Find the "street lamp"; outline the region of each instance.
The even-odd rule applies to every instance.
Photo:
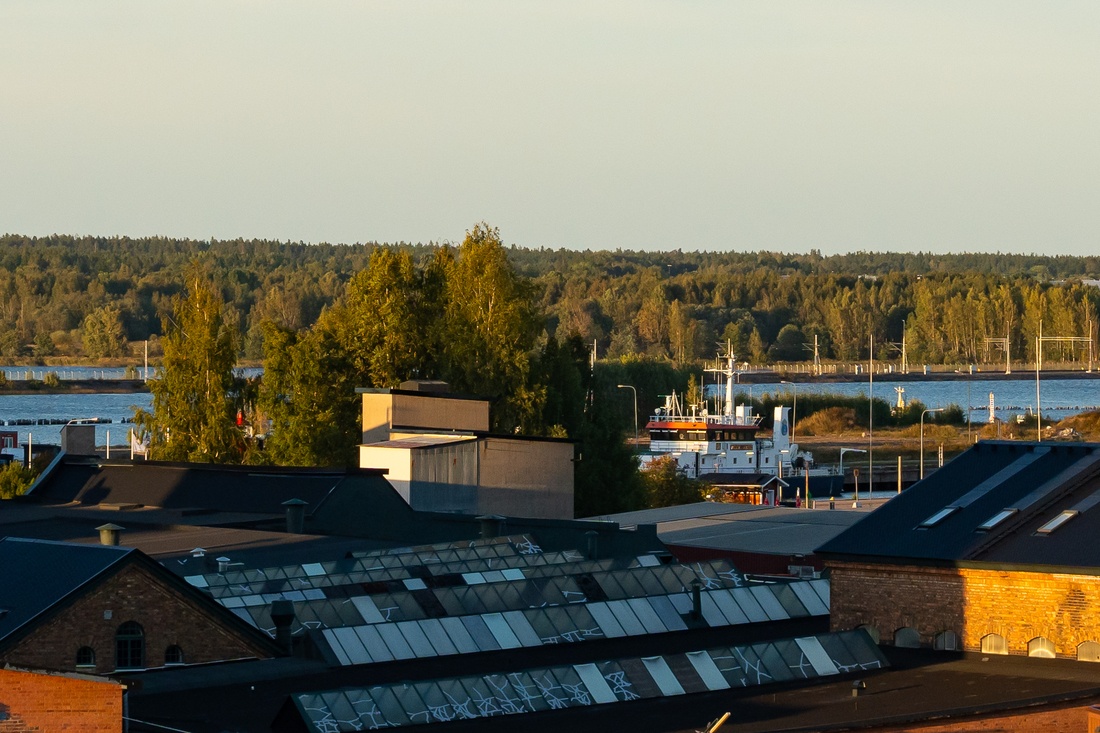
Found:
[[[920,479],[924,480],[924,435],[923,431],[924,417],[927,414],[941,412],[944,408],[933,408],[929,409],[925,409],[921,414],[920,421]]]
[[[634,403],[634,419],[635,435],[634,448],[636,452],[638,449],[638,424],[637,401],[637,393],[636,388],[632,385],[619,384],[616,388],[625,389],[631,389],[633,393]]]
[[[797,385],[793,382],[785,380],[781,380],[781,384],[789,385],[792,389],[793,399],[793,404],[790,431],[790,441],[793,445],[795,441],[795,425],[797,413]]]
[[[866,453],[867,451],[863,449],[841,448],[840,451],[840,464],[839,468],[842,482],[842,489],[843,487],[845,474],[844,473],[843,457],[846,452],[861,453]]]

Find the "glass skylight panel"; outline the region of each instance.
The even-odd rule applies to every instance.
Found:
[[[790,583],[789,587],[804,605],[811,616],[829,615],[829,608],[823,603],[809,583],[801,582]]]
[[[687,658],[709,691],[729,689],[729,684],[718,669],[710,655],[702,651],[696,651],[685,654]]]
[[[646,598],[628,599],[627,603],[643,625],[647,633],[651,634],[667,632],[667,629],[661,621],[659,616]]]
[[[795,679],[795,675],[790,668],[788,663],[773,644],[767,643],[753,645],[753,649],[757,654],[764,666],[768,671],[772,678],[777,681],[786,681]]]
[[[1049,448],[1037,446],[1034,450],[1029,451],[993,475],[980,483],[954,502],[952,505],[958,507],[967,507],[1013,477],[1049,452]]]
[[[367,625],[355,627],[354,631],[374,662],[385,662],[393,660],[394,657],[382,639],[377,628]]]
[[[449,638],[454,644],[459,653],[469,653],[478,651],[477,645],[460,619],[456,618],[443,618],[438,620],[441,626],[447,634]]]
[[[775,598],[783,607],[789,617],[794,618],[804,617],[810,615],[796,594],[794,593],[789,584],[783,583],[778,583],[768,586]]]
[[[525,578],[524,571],[519,568],[509,568],[502,571],[502,574],[505,580],[514,581],[524,580]]]
[[[195,587],[202,588],[207,588],[211,585],[203,575],[193,575],[189,576],[185,576],[184,580]]]
[[[960,508],[956,506],[949,506],[940,510],[921,522],[918,526],[920,528],[929,528],[936,525],[958,510]]]
[[[596,602],[587,604],[588,609],[596,622],[602,630],[605,636],[612,638],[618,638],[626,635],[626,633],[614,615],[604,602]]]
[[[672,696],[685,694],[684,689],[671,670],[663,656],[641,658],[642,662],[664,696]]]
[[[987,531],[993,528],[1005,520],[1017,513],[1018,510],[1014,508],[1009,508],[1001,511],[977,527],[977,531]]]
[[[678,593],[668,596],[668,598],[676,610],[682,615],[691,613],[693,609],[693,602],[691,596],[686,593]]]
[[[817,675],[830,675],[837,674],[839,671],[817,638],[813,637],[795,638],[795,643],[805,655],[814,669]]]
[[[1062,526],[1080,513],[1075,510],[1067,510],[1062,512],[1057,516],[1052,519],[1035,531],[1040,534],[1050,534]]]
[[[593,662],[588,664],[574,665],[575,670],[591,696],[594,702],[600,704],[617,702],[617,698],[608,685],[606,680]]]
[[[463,573],[462,576],[465,581],[468,585],[482,584],[486,582],[482,573],[478,572],[472,572],[470,573]]]
[[[414,590],[422,590],[427,588],[427,586],[423,579],[417,578],[409,578],[402,581],[406,589],[411,591]]]
[[[516,648],[522,646],[518,639],[501,613],[492,613],[490,614],[485,614],[482,618],[490,632],[496,640],[500,647],[505,649]]]
[[[402,634],[415,655],[419,658],[433,657],[438,655],[434,647],[433,647],[420,626],[420,621],[408,621],[396,624],[397,628]]]
[[[342,647],[350,661],[350,664],[364,664],[370,662],[371,658],[363,644],[353,629],[347,627],[333,629],[334,636]]]
[[[448,637],[441,624],[439,619],[426,619],[418,622],[421,629],[438,655],[448,655],[457,654],[458,650]]]
[[[848,672],[858,667],[857,661],[855,657],[845,644],[841,640],[837,634],[829,634],[827,635],[822,635],[817,639],[828,655],[831,661],[833,661],[837,667],[839,672]]]
[[[770,620],[786,620],[789,616],[786,611],[774,596],[771,586],[757,586],[749,586],[750,591]]]
[[[647,599],[660,618],[665,627],[670,631],[683,630],[687,628],[682,618],[673,605],[667,596],[654,596]],[[592,611],[591,604],[589,604],[589,610]]]
[[[816,579],[811,581],[807,581],[809,584],[815,591],[827,607],[831,607],[830,602],[830,584],[828,580],[822,579]]]
[[[495,650],[501,648],[481,616],[468,616],[461,619],[461,620],[480,651],[485,651]]]
[[[654,555],[646,554],[648,555],[642,555],[637,557],[638,564],[642,567],[655,567],[660,565],[660,559]]]
[[[372,599],[368,596],[357,596],[350,599],[351,603],[360,614],[365,622],[369,624],[381,623],[385,621],[383,616]]]
[[[730,623],[710,596],[710,592],[702,592],[700,595],[700,608],[703,618],[710,627],[715,628],[726,626]]]
[[[416,656],[403,635],[401,633],[396,624],[388,623],[374,626],[378,631],[380,636],[392,655],[396,659],[409,659]]]
[[[619,600],[607,602],[606,606],[614,615],[616,619],[627,635],[632,636],[641,635],[645,633],[645,629],[643,625],[637,618],[625,601]]]
[[[518,611],[509,611],[501,614],[510,627],[522,646],[526,647],[537,646],[541,645],[541,637],[537,634],[524,614]]]
[[[729,590],[725,589],[712,591],[707,594],[717,606],[730,624],[735,625],[743,624],[748,622],[748,618],[737,603],[734,600]]]

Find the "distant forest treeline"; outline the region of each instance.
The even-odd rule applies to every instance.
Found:
[[[1090,336],[1098,319],[1100,289],[1081,281],[1100,277],[1100,257],[859,252],[825,257],[819,253],[574,251],[510,248],[507,253],[518,273],[530,279],[549,333],[561,338],[578,334],[586,343],[597,342],[601,356],[645,355],[690,364],[714,355],[715,343],[729,339],[739,357],[755,362],[810,360],[807,347],[817,335],[823,359],[865,360],[871,335],[879,345],[906,341],[910,361],[917,363],[960,363],[1004,358],[986,347],[985,338],[1009,338],[1014,361],[1031,358],[1040,321],[1047,336]],[[365,268],[377,244],[311,245],[259,240],[213,241],[52,236],[40,239],[7,234],[0,239],[0,357],[83,356],[93,358],[124,356],[129,342],[159,337],[173,297],[182,291],[186,268],[200,258],[214,275],[227,305],[227,318],[239,328],[241,357],[260,359],[265,321],[294,331],[306,328],[342,296],[353,274]],[[421,263],[434,257],[438,245],[395,244]],[[1043,349],[1053,359],[1073,356],[1049,345]]]

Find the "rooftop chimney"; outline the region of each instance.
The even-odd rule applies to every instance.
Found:
[[[218,565],[218,573],[223,574],[227,572],[229,565],[231,561],[229,557],[221,556],[215,559]]]
[[[118,546],[120,543],[120,534],[125,528],[112,523],[107,523],[96,528],[99,532],[100,544],[107,546]]]
[[[308,502],[295,498],[282,503],[282,506],[286,507],[286,532],[292,534],[302,534],[304,530],[305,512]]]
[[[491,539],[500,536],[501,532],[501,528],[506,518],[498,515],[482,515],[477,517],[480,524],[480,535],[481,539]]]
[[[271,615],[275,628],[275,641],[289,655],[293,655],[292,627],[295,617],[293,602],[285,599],[278,599],[271,602]]]

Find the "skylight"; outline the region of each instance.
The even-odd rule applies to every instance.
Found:
[[[957,506],[948,506],[941,510],[922,522],[917,526],[920,528],[928,528],[934,526],[959,509]]]
[[[1016,513],[1018,511],[1012,507],[1001,511],[976,528],[980,531],[988,531]]]
[[[1036,531],[1040,534],[1050,534],[1059,528],[1064,524],[1079,514],[1077,510],[1066,510],[1045,524]]]

